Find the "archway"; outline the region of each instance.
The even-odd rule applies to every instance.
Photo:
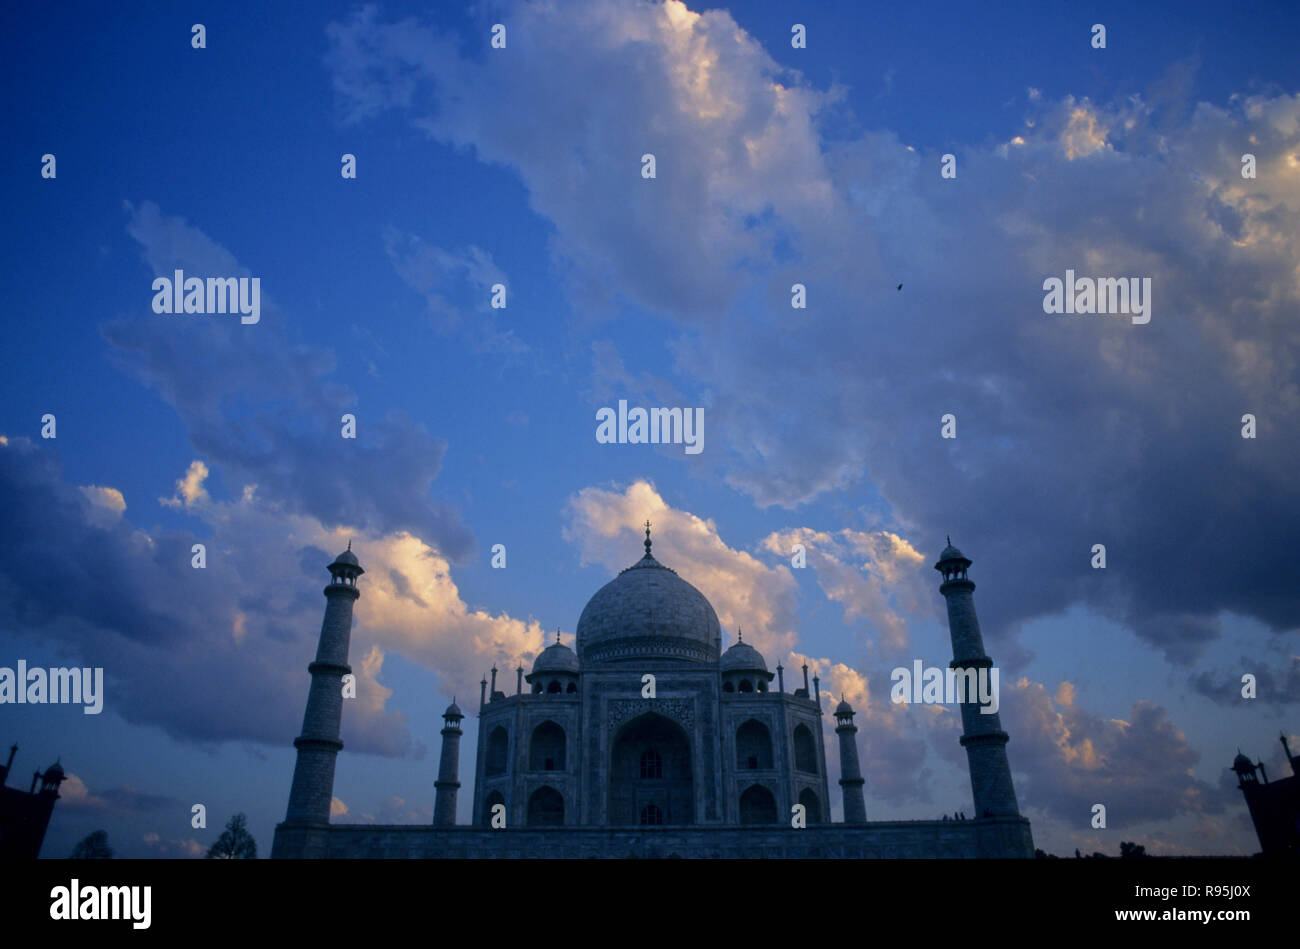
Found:
[[[640,825],[644,815],[655,814],[664,825],[694,824],[694,799],[690,742],[682,728],[667,718],[653,713],[647,713],[622,726],[612,745],[608,800],[608,822],[614,825]]]
[[[566,737],[563,728],[554,722],[547,720],[538,725],[532,733],[529,751],[529,771],[563,771],[566,766]]]
[[[745,790],[740,797],[740,824],[773,824],[777,822],[777,810],[775,800],[771,792],[767,788],[756,784]]]
[[[803,805],[805,809],[805,816],[807,824],[819,823],[821,819],[820,799],[812,789],[806,788],[799,794],[799,803]]]
[[[493,807],[498,804],[503,805],[506,803],[504,797],[500,791],[493,790],[486,797],[483,811],[481,816],[482,824],[489,827],[491,826],[493,815]]]
[[[544,786],[531,793],[528,804],[527,826],[562,826],[564,822],[564,801],[562,795],[552,787]]]
[[[736,765],[739,770],[771,769],[773,765],[772,745],[769,730],[765,725],[753,718],[744,722],[736,731]]]
[[[796,770],[809,773],[818,773],[817,758],[812,733],[806,725],[800,724],[794,730],[793,734]]]
[[[508,736],[506,730],[499,726],[492,730],[488,738],[485,766],[485,772],[487,776],[493,776],[505,774],[508,756]]]

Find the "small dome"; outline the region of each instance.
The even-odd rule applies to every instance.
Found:
[[[343,566],[350,567],[359,575],[365,572],[361,566],[357,557],[351,550],[351,541],[349,541],[348,548],[337,556],[334,561],[328,566],[332,573],[336,567]]]
[[[1244,754],[1239,751],[1233,763],[1233,770],[1237,772],[1254,771],[1253,766],[1249,759]]]
[[[48,768],[45,774],[45,778],[48,779],[52,777],[62,777],[66,774],[57,759],[56,762]]]
[[[463,719],[464,717],[460,709],[454,700],[448,707],[443,714],[444,719]]]
[[[951,544],[950,539],[948,543],[941,553],[939,558],[939,562],[950,560],[967,560],[960,550]]]
[[[965,557],[959,549],[954,546],[949,538],[946,546],[941,553],[939,559],[934,566],[936,570],[943,571],[946,564],[955,562],[967,568],[972,563],[969,558]]]
[[[576,674],[580,672],[580,664],[577,656],[570,647],[559,643],[553,643],[542,651],[535,661],[532,670],[532,674],[543,672],[560,672]]]
[[[836,716],[852,716],[854,713],[852,708],[846,700],[842,699],[836,708],[835,713]]]
[[[737,642],[723,653],[719,663],[720,670],[724,672],[745,671],[767,671],[765,661],[760,653],[751,645],[741,642]]]

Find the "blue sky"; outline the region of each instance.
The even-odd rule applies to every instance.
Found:
[[[890,668],[951,658],[933,564],[948,532],[971,558],[986,646],[1003,671],[1003,718],[1019,795],[1041,848],[1115,852],[1124,838],[1164,853],[1251,853],[1257,843],[1225,770],[1238,746],[1283,774],[1277,732],[1297,728],[1296,596],[1284,559],[1300,524],[1295,482],[1300,218],[1300,79],[1290,5],[937,4],[882,10],[828,1],[807,12],[761,2],[720,9],[614,1],[587,5],[137,5],[8,10],[0,37],[10,147],[4,151],[3,299],[9,316],[0,425],[6,543],[0,558],[0,661],[105,666],[106,711],[6,705],[0,742],[19,742],[19,774],[59,756],[72,775],[46,841],[47,857],[101,826],[122,855],[187,856],[207,847],[229,814],[244,810],[264,854],[285,805],[329,559],[351,538],[366,569],[351,656],[364,688],[346,713],[336,792],[349,820],[428,821],[441,711],[454,694],[471,707],[483,671],[526,663],[557,627],[570,635],[587,597],[640,554],[639,523],[654,520],[657,555],[711,597],[730,642],[738,624],[773,664],[811,663],[857,706],[870,816],[924,818],[971,807],[954,713],[888,705]],[[1065,272],[1153,277],[1152,322],[1043,314],[1041,281]],[[261,279],[262,321],[153,314],[151,281],[175,269]],[[618,403],[703,407],[705,450],[596,443],[595,411]],[[1242,672],[1259,676],[1259,699],[1237,696]],[[1108,803],[1109,829],[1089,827],[1093,802]],[[193,542],[208,544],[208,569],[189,569]],[[208,805],[209,829],[190,828],[191,803]],[[792,543],[809,547],[809,569],[790,569]],[[794,281],[809,286],[806,311],[788,305]],[[509,288],[504,311],[487,306],[494,282]],[[358,417],[356,441],[338,435],[344,411]],[[959,437],[939,439],[939,416],[952,412]],[[1258,416],[1259,438],[1239,437],[1244,412]],[[507,49],[487,46],[495,22],[507,24]],[[791,23],[807,26],[808,48],[790,48]],[[1092,544],[1107,544],[1107,569],[1089,567]],[[1244,152],[1257,155],[1258,179],[1239,176]],[[957,179],[939,178],[942,154],[957,156]],[[190,48],[191,24],[207,26],[207,49]],[[1106,24],[1107,49],[1089,46],[1091,24]],[[339,176],[341,154],[357,156],[357,179]],[[489,568],[494,543],[507,545],[507,569]],[[640,177],[642,153],[656,154],[657,178]],[[57,416],[57,439],[40,438],[43,414]],[[57,178],[40,177],[43,154],[56,155]],[[461,770],[473,772],[471,716]]]

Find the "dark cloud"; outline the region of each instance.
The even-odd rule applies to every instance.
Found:
[[[1118,829],[1153,820],[1168,820],[1182,815],[1218,814],[1238,802],[1221,786],[1208,785],[1192,774],[1201,757],[1160,706],[1146,700],[1135,703],[1127,721],[1103,718],[1076,705],[1071,694],[1054,703],[1040,684],[1023,681],[1003,688],[1002,719],[1012,738],[1007,751],[1017,778],[1017,791],[1022,808],[1037,808],[1077,829],[1089,828],[1094,803],[1106,805],[1107,827]]]
[[[83,793],[70,793],[66,785],[61,796],[61,806],[73,810],[122,816],[152,813],[167,810],[184,813],[188,807],[170,796],[144,793],[127,786],[123,786],[92,792],[82,787]]]
[[[159,316],[148,312],[102,326],[117,365],[154,389],[181,416],[195,451],[234,483],[256,485],[256,490],[289,512],[309,514],[325,524],[363,527],[382,532],[406,530],[427,540],[455,562],[472,555],[474,539],[454,509],[431,500],[430,489],[439,472],[447,444],[401,413],[373,416],[359,410],[349,388],[329,380],[335,357],[329,350],[293,344],[283,333],[277,308],[264,295],[262,322],[247,326],[234,319]],[[230,253],[179,218],[163,216],[157,206],[149,202],[130,211],[129,233],[141,244],[143,257],[154,275],[182,269],[191,274],[249,275]],[[341,418],[346,411],[356,415],[356,439],[343,439]]]
[[[134,724],[155,724],[177,740],[202,743],[243,740],[281,747],[299,728],[308,685],[306,666],[313,654],[323,608],[324,566],[334,555],[319,557],[314,595],[304,600],[301,583],[284,583],[304,568],[304,544],[294,538],[295,524],[280,511],[249,502],[205,511],[212,525],[205,570],[191,568],[192,533],[179,531],[145,534],[120,515],[107,520],[85,493],[65,483],[54,449],[14,437],[0,445],[0,517],[24,542],[0,547],[0,631],[38,634],[73,652],[79,664],[105,668],[105,709]],[[357,704],[344,719],[344,740],[359,750],[391,755],[408,754],[412,742],[403,717],[385,713],[380,704]],[[358,665],[359,680],[374,685]]]
[[[1293,656],[1281,661],[1262,658],[1252,658],[1242,655],[1238,666],[1231,669],[1204,670],[1188,678],[1194,691],[1224,707],[1238,708],[1249,702],[1280,709],[1300,703],[1300,657]],[[1256,678],[1256,697],[1248,700],[1242,696],[1243,684],[1240,677],[1248,672]]]
[[[939,178],[939,154],[917,151],[886,130],[830,142],[817,124],[836,103],[773,61],[723,10],[674,17],[662,6],[627,2],[578,11],[520,3],[510,15],[536,41],[491,64],[461,55],[453,43],[415,22],[383,23],[373,7],[332,28],[330,61],[341,103],[353,121],[398,108],[431,136],[517,171],[534,209],[554,224],[553,252],[576,304],[600,312],[615,295],[665,314],[681,326],[676,368],[711,388],[712,467],[761,506],[795,507],[824,495],[877,493],[937,551],[947,531],[974,558],[989,647],[1021,665],[1032,654],[1010,641],[1022,621],[1081,603],[1126,626],[1177,664],[1191,664],[1217,636],[1225,610],[1290,631],[1300,604],[1290,576],[1261,564],[1300,532],[1300,439],[1296,265],[1300,244],[1300,176],[1292,157],[1300,140],[1300,97],[1235,98],[1225,106],[1184,102],[1191,64],[1180,64],[1151,92],[1108,102],[1036,100],[1016,141],[959,148],[957,180]],[[1151,277],[1153,311],[1148,325],[1113,316],[1064,317],[1044,315],[1042,281],[1070,268],[1082,275]],[[1258,180],[1241,180],[1239,159],[1247,141],[1260,164]],[[641,180],[637,163],[644,150],[658,155],[658,179]],[[789,308],[793,282],[808,286],[808,309]],[[1259,438],[1240,438],[1241,415],[1257,415]],[[945,412],[957,417],[957,439],[938,437]],[[1107,546],[1107,569],[1090,568],[1091,547]],[[505,102],[523,123],[495,121]]]

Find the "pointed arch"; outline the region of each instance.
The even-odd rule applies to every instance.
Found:
[[[736,767],[741,770],[771,769],[773,765],[772,743],[769,729],[762,723],[755,719],[749,719],[739,726],[736,733]]]
[[[564,729],[555,722],[548,719],[535,727],[529,742],[529,771],[563,771],[566,767],[566,735]]]
[[[527,813],[527,825],[531,827],[536,826],[562,826],[564,822],[565,806],[563,796],[556,789],[549,786],[542,786],[533,792],[529,798]]]
[[[775,799],[771,791],[762,785],[756,784],[746,789],[739,798],[740,824],[775,824],[777,820],[777,811]]]
[[[815,774],[819,773],[818,769],[816,749],[811,730],[804,724],[799,724],[793,731],[793,740],[796,770]]]
[[[490,733],[488,739],[485,760],[485,776],[495,776],[505,774],[507,769],[509,740],[507,731],[501,726],[497,726]]]

